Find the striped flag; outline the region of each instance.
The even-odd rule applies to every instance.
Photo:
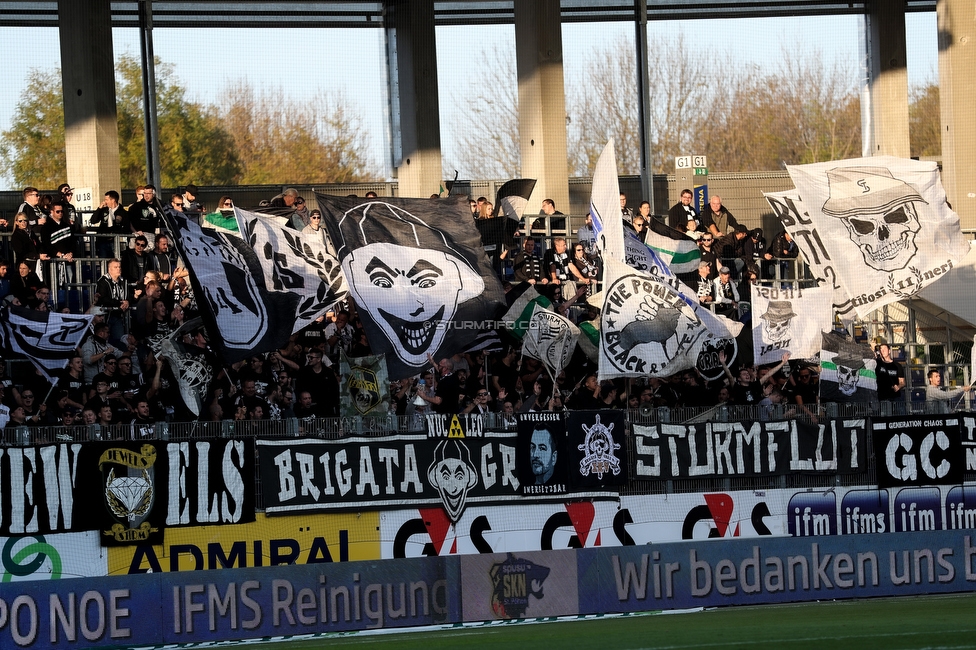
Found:
[[[508,332],[518,340],[522,341],[528,328],[533,313],[537,305],[546,309],[551,309],[552,305],[551,301],[540,293],[530,284],[525,284],[519,287],[513,288],[509,295],[517,294],[503,317]]]
[[[50,381],[55,381],[50,372],[64,369],[89,327],[94,316],[43,312],[15,306],[9,306],[0,311],[0,323],[2,327],[5,349],[10,353],[21,355],[28,358],[41,373]]]
[[[696,242],[686,235],[651,217],[648,224],[644,244],[659,255],[673,273],[678,274],[693,272],[697,271],[701,256]]]
[[[496,193],[495,214],[503,214],[508,218],[520,222],[528,201],[537,182],[535,179],[512,179],[503,184]]]

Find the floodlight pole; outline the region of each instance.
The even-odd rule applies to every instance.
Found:
[[[155,60],[152,35],[152,0],[139,0],[139,24],[142,67],[143,98],[145,122],[146,168],[147,183],[154,185],[157,192],[162,193],[161,180],[161,168],[159,154],[158,122],[156,102],[156,85],[154,64]]]
[[[652,215],[656,213],[653,186],[653,168],[650,138],[651,134],[649,110],[650,106],[649,84],[647,16],[647,0],[635,0],[636,51],[638,58],[638,97],[641,183],[643,199],[650,203]]]

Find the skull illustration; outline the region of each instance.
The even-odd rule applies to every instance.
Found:
[[[856,392],[860,368],[844,365],[837,363],[837,375],[838,387],[841,393],[848,397],[852,396]]]
[[[858,246],[866,263],[873,268],[888,272],[904,268],[917,251],[915,237],[921,228],[916,211],[911,203],[906,203],[889,212],[882,214],[865,213],[841,219],[848,228],[851,238]]]
[[[791,338],[791,330],[790,326],[793,318],[797,315],[792,309],[792,303],[786,300],[778,301],[769,301],[767,311],[760,316],[763,321],[763,340],[768,343],[787,341]]]
[[[894,177],[886,167],[849,167],[826,171],[831,194],[823,206],[823,214],[838,218],[845,224],[851,239],[859,248],[867,265],[880,271],[889,272],[905,268],[917,251],[916,234],[922,229],[915,203],[926,203],[917,190],[907,183]]]

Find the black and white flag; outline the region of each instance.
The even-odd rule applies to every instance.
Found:
[[[15,306],[7,306],[0,313],[0,324],[3,330],[4,348],[10,353],[26,356],[48,380],[53,382],[52,371],[64,369],[89,327],[94,316],[43,312]]]
[[[451,197],[435,200],[386,198],[380,200],[318,194],[317,198],[348,283],[373,351],[385,354],[391,380],[413,375],[429,363],[428,354],[442,359],[462,349],[470,341],[472,330],[496,316],[504,301],[502,288],[483,251],[480,236],[471,219],[466,197]]]
[[[948,206],[936,162],[907,160],[888,156],[865,158],[787,167],[807,211],[811,236],[815,234],[834,261],[839,280],[850,296],[854,310],[863,318],[881,306],[913,296],[951,270],[966,256],[970,247],[960,228],[959,216]]]
[[[180,394],[188,409],[196,416],[201,414],[203,399],[207,394],[214,370],[204,351],[185,345],[182,341],[182,335],[202,327],[202,318],[196,318],[185,323],[168,337],[162,340],[158,354],[161,358],[166,359],[179,384]]]
[[[230,234],[210,230],[206,232],[180,212],[168,210],[166,216],[179,253],[189,269],[198,303],[214,348],[226,363],[234,363],[248,357],[283,347],[292,333],[299,302],[297,293],[272,291],[273,281],[267,278],[254,250],[240,238]]]
[[[533,179],[512,179],[503,184],[496,193],[495,213],[516,221],[520,221],[537,181]]]
[[[263,270],[265,278],[269,278],[268,291],[296,293],[300,298],[293,331],[297,332],[325,314],[337,302],[347,297],[347,288],[338,259],[329,252],[322,237],[302,234],[286,225],[288,221],[282,218],[250,212],[234,208],[242,236],[254,251]]]
[[[605,285],[601,315],[601,335],[599,361],[599,375],[601,379],[644,376],[663,377],[694,366],[705,343],[711,338],[711,334],[696,312],[673,287],[657,278],[635,270],[609,256],[605,261]]]
[[[878,402],[876,372],[877,362],[874,353],[869,345],[851,340],[835,332],[823,332],[822,337],[820,387],[821,402],[847,402],[874,403]]]
[[[827,287],[803,289],[768,287],[753,285],[751,289],[752,325],[754,360],[756,364],[778,363],[784,353],[789,352],[793,359],[813,358],[820,352],[823,332],[829,330],[832,324],[831,290]]]

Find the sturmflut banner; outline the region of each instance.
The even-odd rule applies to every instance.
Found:
[[[635,478],[703,478],[729,476],[781,475],[791,473],[842,473],[863,472],[865,468],[866,421],[862,419],[838,419],[816,425],[805,424],[797,421],[712,423],[688,425],[675,424],[633,425]]]

